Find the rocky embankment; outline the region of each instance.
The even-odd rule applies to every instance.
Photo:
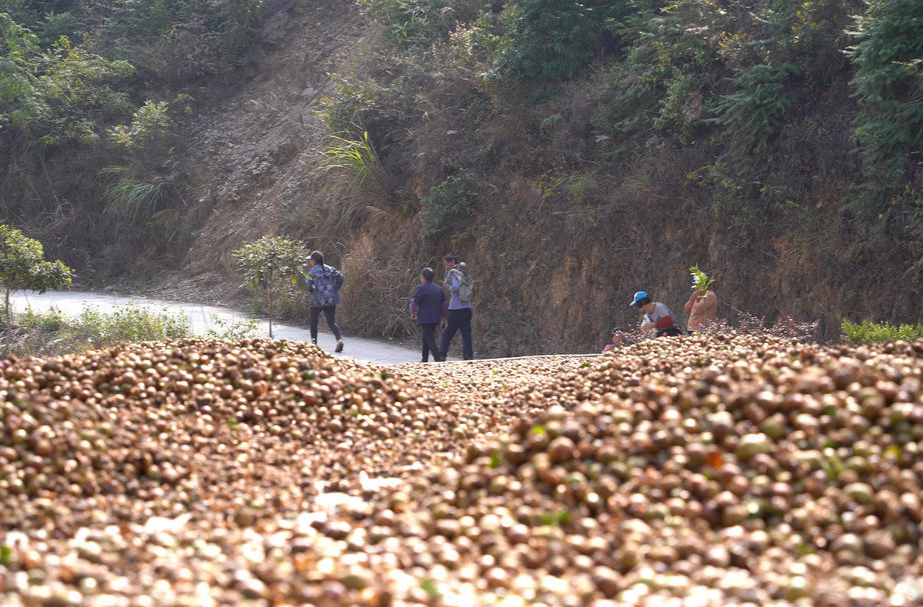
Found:
[[[135,345],[65,357],[0,361],[0,604],[33,606],[202,605],[706,605],[920,605],[923,597],[920,532],[923,473],[923,341],[870,348],[823,347],[767,337],[725,335],[645,341],[600,357],[556,357],[372,367],[335,359],[304,343],[191,341]]]

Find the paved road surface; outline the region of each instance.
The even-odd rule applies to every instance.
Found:
[[[183,312],[189,318],[192,332],[201,335],[210,327],[215,327],[214,317],[235,323],[252,317],[229,308],[189,303],[176,302],[131,296],[120,296],[91,292],[67,291],[49,291],[42,294],[32,291],[14,291],[11,296],[11,302],[15,311],[23,311],[30,308],[37,313],[45,313],[53,304],[67,316],[77,316],[86,305],[105,312],[132,302],[144,307],[156,310],[164,308],[172,312]],[[375,340],[344,336],[345,350],[335,356],[379,364],[390,364],[420,361],[420,353],[418,349]],[[279,339],[310,340],[309,329],[273,322],[273,337]],[[326,322],[322,320],[317,343],[323,348],[332,352],[335,345],[334,335],[324,330]],[[260,318],[257,336],[268,337],[268,321]]]

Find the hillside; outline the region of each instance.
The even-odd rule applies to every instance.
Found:
[[[807,8],[768,2],[726,10],[684,1],[666,9],[655,2],[558,4],[535,0],[510,3],[436,1],[419,5],[395,0],[364,3],[292,1],[264,3],[253,49],[242,67],[202,83],[181,132],[134,154],[170,163],[145,169],[171,186],[174,197],[143,216],[124,217],[104,238],[90,232],[112,224],[69,209],[94,196],[86,184],[63,193],[48,189],[40,164],[22,189],[63,217],[44,225],[31,197],[28,208],[8,203],[56,253],[83,270],[96,267],[102,280],[178,297],[245,301],[229,251],[266,233],[286,234],[323,251],[348,274],[340,318],[347,333],[403,338],[414,331],[404,312],[419,270],[450,252],[462,255],[476,274],[475,346],[478,356],[599,351],[609,327],[638,321],[627,305],[634,290],[645,289],[680,315],[689,290],[688,268],[695,263],[716,279],[720,316],[732,324],[759,319],[819,323],[818,338],[836,339],[842,319],[920,322],[921,146],[918,57],[923,54],[904,0],[889,0],[874,10],[840,4],[810,3]],[[347,144],[364,154],[359,165],[334,167],[329,152]],[[298,318],[305,312],[293,301],[285,312]],[[65,227],[78,219],[87,223],[83,233]],[[55,179],[75,169],[72,162],[61,164]],[[861,34],[846,32],[857,17]]]
[[[738,323],[745,312],[771,321],[783,314],[800,321],[820,320],[820,337],[836,338],[842,318],[920,321],[918,273],[914,270],[913,243],[886,222],[877,228],[847,209],[860,167],[847,120],[858,111],[845,86],[855,70],[844,60],[828,63],[822,95],[786,116],[779,135],[759,157],[762,168],[731,169],[733,147],[716,132],[685,139],[656,131],[631,144],[637,147],[605,161],[611,141],[598,126],[598,113],[610,94],[603,64],[570,81],[504,82],[500,89],[478,82],[472,65],[460,64],[435,47],[422,70],[405,62],[415,54],[388,53],[389,41],[365,15],[352,13],[353,27],[368,34],[342,46],[337,96],[323,108],[329,119],[345,103],[370,133],[391,191],[383,194],[356,193],[339,186],[318,166],[317,151],[331,144],[318,138],[324,129],[288,148],[289,137],[274,138],[276,152],[262,174],[244,173],[248,203],[268,216],[258,224],[303,238],[334,253],[361,280],[348,284],[343,316],[349,330],[386,334],[404,329],[380,317],[402,315],[417,268],[453,251],[463,255],[479,279],[475,323],[481,355],[596,350],[609,326],[637,321],[625,305],[635,290],[645,289],[680,313],[688,291],[688,266],[698,264],[715,276],[722,318]],[[196,251],[227,251],[237,231],[218,220],[203,231],[182,270],[196,276],[207,272]],[[458,226],[434,231],[432,215],[419,214],[438,187],[463,211],[448,219]],[[285,75],[293,62],[291,45],[283,44],[264,63],[260,71]],[[344,208],[333,201],[363,209],[346,222],[329,218]],[[239,217],[224,201],[215,210],[214,217]],[[279,224],[272,209],[290,209],[296,215]],[[343,102],[343,79],[352,83]],[[233,273],[224,255],[224,277]]]

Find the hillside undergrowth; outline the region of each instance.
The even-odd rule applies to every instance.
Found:
[[[918,324],[923,244],[920,100],[923,24],[909,0],[727,3],[584,2],[457,0],[367,0],[314,13],[312,3],[241,1],[95,5],[60,1],[54,6],[17,2],[3,19],[6,69],[0,76],[0,122],[9,179],[1,187],[3,212],[91,279],[103,265],[111,276],[128,268],[174,266],[232,290],[240,281],[228,259],[242,237],[231,221],[248,225],[247,239],[280,232],[328,252],[334,262],[366,279],[345,285],[343,328],[371,336],[407,337],[414,327],[402,317],[418,271],[448,253],[461,254],[476,272],[475,322],[479,355],[597,350],[609,327],[637,321],[621,302],[641,288],[679,312],[688,295],[685,269],[696,262],[715,278],[721,319],[736,325],[748,316],[820,321],[819,336],[837,338],[843,318]],[[339,20],[341,54],[327,81],[282,92],[283,81],[310,68],[304,29],[278,29],[287,37],[270,40],[264,18],[279,11]],[[255,126],[215,135],[234,109]],[[220,99],[223,113],[197,114]],[[64,116],[76,116],[64,130],[53,127]],[[251,102],[274,110],[250,114]],[[205,150],[188,150],[189,141],[208,144]],[[135,40],[124,33],[137,26],[143,34]]]

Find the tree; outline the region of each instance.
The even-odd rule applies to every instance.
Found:
[[[53,262],[45,261],[43,247],[39,241],[27,237],[19,230],[6,225],[0,225],[0,281],[5,291],[5,320],[7,327],[11,325],[10,293],[14,290],[31,289],[42,293],[49,289],[62,288],[70,288],[72,281],[72,270],[59,260]]]
[[[269,317],[269,337],[273,338],[272,326],[274,306],[279,292],[288,283],[295,285],[306,276],[306,266],[307,252],[302,244],[280,237],[265,236],[231,253],[246,278],[245,286],[265,294]]]

